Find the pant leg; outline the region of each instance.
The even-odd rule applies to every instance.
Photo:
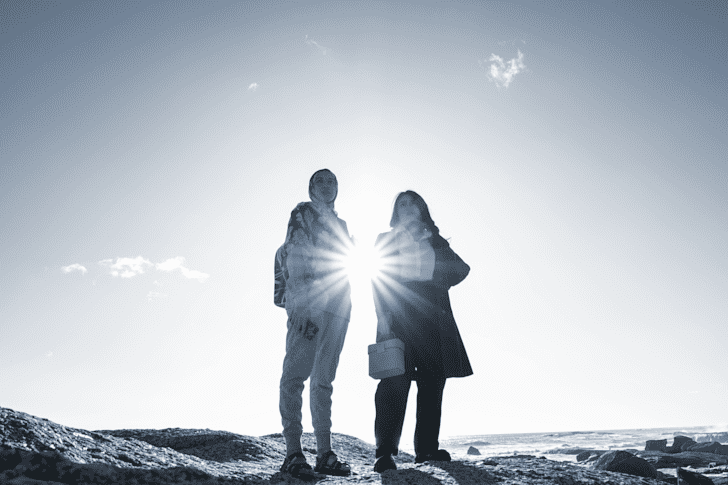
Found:
[[[411,384],[411,377],[407,374],[382,379],[378,385],[375,397],[375,405],[376,413],[375,422],[376,458],[388,454],[398,454],[398,450],[405,416],[407,401]]]
[[[311,374],[310,391],[310,402],[313,426],[317,442],[317,448],[319,455],[331,449],[330,441],[332,396],[333,390],[333,382],[335,378],[340,356],[348,328],[348,319],[341,317],[329,312],[324,311],[316,322],[319,327],[316,340],[316,351]]]
[[[414,444],[416,454],[426,454],[436,452],[439,448],[439,434],[441,421],[443,393],[446,380],[440,373],[432,374],[418,371],[417,380],[418,391],[417,396],[417,412]]]
[[[315,338],[310,340],[306,337],[305,329],[294,328],[289,317],[288,324],[288,330],[286,340],[286,353],[283,364],[282,376],[280,382],[279,408],[281,415],[283,427],[283,435],[286,441],[288,455],[301,449],[300,440],[303,432],[302,421],[302,395],[305,380],[310,376],[314,363],[316,344]]]

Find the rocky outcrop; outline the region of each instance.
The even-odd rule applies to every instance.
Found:
[[[476,448],[472,446],[470,446],[467,451],[467,454],[470,455],[481,455],[480,451]]]
[[[665,452],[667,447],[667,442],[666,438],[661,440],[649,440],[646,442],[645,451],[658,451]]]
[[[666,451],[670,453],[679,453],[683,451],[687,451],[688,447],[696,444],[695,440],[689,437],[679,435],[674,437],[673,443]]]
[[[683,469],[678,467],[677,475],[684,484],[691,485],[715,485],[713,480],[699,473]]]
[[[592,466],[596,469],[617,472],[647,478],[658,478],[657,470],[653,464],[643,459],[628,452],[620,450],[615,450],[604,453]]]
[[[278,472],[285,450],[283,438],[278,434],[255,437],[222,431],[174,428],[158,430],[139,429],[91,431],[67,427],[48,420],[0,407],[0,485],[76,485],[201,484],[206,485],[229,484],[298,484],[302,482]],[[331,443],[342,460],[351,464],[353,471],[351,477],[337,478],[317,475],[316,480],[331,484],[384,484],[391,485],[456,483],[460,485],[489,484],[495,483],[533,485],[547,483],[567,484],[596,483],[607,485],[661,485],[659,481],[599,469],[573,463],[559,462],[527,455],[493,457],[483,460],[474,456],[446,463],[439,462],[415,464],[413,456],[402,452],[394,458],[399,469],[380,474],[373,472],[375,446],[350,436],[334,433]],[[304,453],[310,464],[315,461],[315,440],[312,434],[305,432],[302,441]]]
[[[689,447],[686,451],[709,453],[728,455],[728,452],[725,451],[728,447],[718,442],[705,442],[701,443],[696,443]]]
[[[576,461],[579,462],[585,461],[589,459],[592,455],[592,451],[583,451],[576,455]]]
[[[664,468],[674,468],[678,467],[709,468],[711,464],[718,465],[724,465],[728,464],[728,457],[711,453],[689,452],[683,452],[675,454],[652,451],[638,452],[638,456],[651,462],[657,469]]]

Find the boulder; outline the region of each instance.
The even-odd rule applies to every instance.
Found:
[[[636,476],[648,478],[657,478],[657,470],[653,464],[628,452],[620,450],[615,450],[604,453],[592,465],[595,469],[623,473]]]
[[[593,452],[589,451],[584,451],[576,455],[576,461],[579,462],[585,461],[589,459]]]
[[[681,468],[677,468],[677,475],[681,482],[690,485],[715,485],[713,480],[699,473],[694,472]]]
[[[679,453],[684,450],[682,450],[682,446],[686,443],[696,444],[692,438],[680,435],[676,435],[674,439],[672,446],[666,448],[666,452],[671,453]]]
[[[650,440],[646,441],[645,451],[659,451],[666,452],[667,442],[666,438],[661,440]]]
[[[693,440],[690,440],[692,441],[685,442],[682,444],[680,448],[681,452],[689,451],[689,449],[698,443]]]
[[[589,464],[590,463],[592,464],[598,460],[600,456],[599,454],[595,454],[593,453],[586,461],[585,463]]]
[[[481,455],[481,454],[478,449],[472,446],[470,446],[467,451],[467,454],[470,455]]]
[[[677,454],[672,454],[657,452],[650,452],[646,451],[639,453],[641,457],[646,459],[655,465],[656,469],[665,468],[674,468],[678,466],[682,467],[689,466],[695,468],[708,468],[712,462],[721,465],[728,463],[728,459],[722,456],[710,453],[689,452],[685,452]]]
[[[719,450],[725,445],[722,445],[718,442],[705,442],[701,443],[697,443],[689,447],[687,451],[711,453],[719,454]]]

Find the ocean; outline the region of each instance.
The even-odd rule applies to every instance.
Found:
[[[713,426],[699,426],[697,427],[629,429],[614,430],[556,432],[507,434],[453,436],[440,440],[440,447],[446,449],[455,457],[459,459],[469,458],[480,459],[495,456],[522,454],[545,456],[551,460],[564,461],[576,461],[576,453],[569,453],[570,449],[626,450],[630,449],[644,450],[646,441],[666,439],[668,447],[672,444],[674,435],[684,435],[700,441],[701,436],[709,433],[728,432],[728,426],[717,428]],[[471,446],[477,449],[481,455],[468,455],[467,451]],[[404,451],[412,452],[412,450],[402,447]]]

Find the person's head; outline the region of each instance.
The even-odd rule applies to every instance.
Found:
[[[312,201],[321,203],[332,206],[338,194],[338,183],[335,175],[328,169],[322,169],[315,172],[310,179],[309,184],[309,195]]]
[[[400,225],[406,225],[415,222],[419,222],[431,232],[434,236],[439,237],[439,230],[432,219],[427,205],[423,198],[417,193],[411,190],[407,190],[398,194],[395,200],[393,212],[389,226],[393,228]]]

